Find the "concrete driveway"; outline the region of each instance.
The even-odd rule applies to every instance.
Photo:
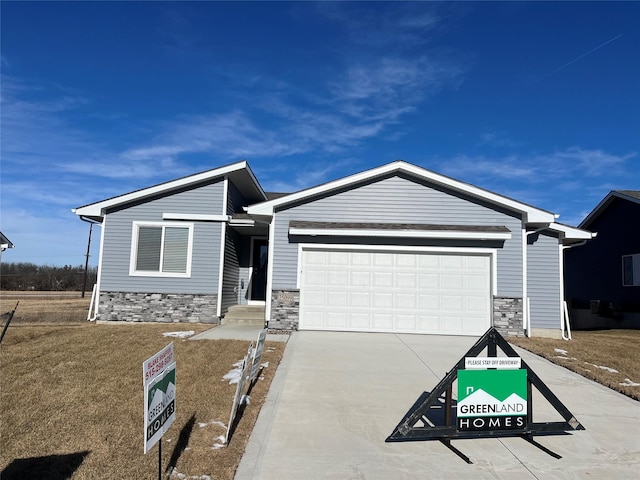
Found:
[[[438,441],[385,443],[386,438],[423,391],[430,391],[478,339],[470,337],[322,332],[297,332],[292,335],[236,475],[236,480],[363,479],[465,478],[476,479],[636,479],[640,470],[640,403],[519,349],[522,357],[586,428],[571,435],[536,437],[538,442],[564,458],[558,460],[520,438],[454,440],[453,445],[469,457],[474,464],[467,464]],[[534,391],[534,421],[556,421],[562,418]]]

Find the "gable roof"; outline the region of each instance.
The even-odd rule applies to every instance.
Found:
[[[615,199],[620,199],[631,202],[636,204],[640,204],[640,190],[612,190],[585,218],[578,226],[578,228],[586,228],[604,212]]]
[[[401,173],[445,187],[452,190],[457,191],[478,199],[522,214],[526,223],[543,224],[553,223],[556,217],[554,213],[540,209],[472,185],[425,169],[403,161],[396,161],[385,165],[287,195],[250,206],[247,211],[251,215],[259,215],[272,216],[277,208],[309,199],[317,195],[326,194],[394,173]]]
[[[1,231],[0,233],[0,245],[3,251],[6,249],[10,248],[14,248],[15,246]]]
[[[100,222],[107,209],[154,196],[171,193],[173,191],[220,177],[228,176],[243,193],[249,203],[263,201],[267,199],[266,195],[246,161],[242,161],[221,167],[152,186],[90,204],[73,209],[72,212],[81,217],[86,217]]]

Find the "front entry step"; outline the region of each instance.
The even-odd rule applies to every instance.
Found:
[[[229,308],[227,312],[222,319],[221,324],[224,325],[255,325],[260,326],[264,325],[265,313],[265,307],[262,305],[237,305]]]

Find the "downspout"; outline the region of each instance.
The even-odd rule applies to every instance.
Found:
[[[568,341],[572,339],[571,334],[568,312],[565,297],[564,263],[564,251],[567,249],[586,244],[586,240],[573,245],[559,245],[559,251],[560,259],[559,257],[560,287],[561,322],[561,334],[563,340]]]
[[[523,228],[523,291],[523,327],[526,337],[531,337],[530,316],[530,305],[528,296],[528,250],[527,248],[529,235],[538,233],[547,229],[548,225],[541,227],[535,230],[528,232]]]
[[[271,319],[272,292],[273,286],[273,262],[275,247],[275,219],[276,215],[274,211],[269,225],[268,252],[267,275],[265,306],[265,327],[267,327]]]
[[[87,321],[93,321],[97,320],[99,303],[102,262],[102,256],[104,241],[104,234],[105,230],[104,225],[106,221],[106,217],[103,217],[103,222],[97,222],[83,216],[78,217],[83,221],[92,224],[100,224],[101,228],[101,232],[98,263],[97,282],[92,289],[92,294],[87,317]],[[88,245],[87,251],[87,255],[85,267],[85,277],[88,266],[89,247]],[[93,315],[90,314],[93,310]]]

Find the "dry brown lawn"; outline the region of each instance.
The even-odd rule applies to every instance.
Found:
[[[217,437],[225,434],[236,387],[221,378],[246,354],[249,344],[244,341],[194,341],[163,337],[162,332],[186,330],[205,331],[206,325],[171,324],[101,325],[85,322],[69,322],[56,307],[48,307],[55,323],[31,324],[17,316],[9,327],[0,348],[0,478],[4,480],[29,478],[48,479],[156,479],[158,472],[158,445],[143,455],[143,398],[142,363],[173,340],[175,346],[177,389],[176,402],[177,418],[162,439],[162,467],[186,478],[207,475],[214,479],[232,479],[284,349],[283,343],[266,343],[262,361],[270,363],[250,392],[250,404],[240,411],[239,421],[227,447],[216,449]],[[49,315],[40,311],[37,321],[46,322]],[[2,313],[8,310],[3,298]]]
[[[561,365],[573,371],[635,399],[640,401],[640,330],[601,330],[599,331],[577,331],[573,332],[571,341],[558,340],[543,338],[508,338],[510,342],[547,359],[556,364]]]
[[[19,301],[18,307],[11,323],[28,323],[43,322],[48,323],[71,322],[82,322],[86,321],[91,296],[91,292],[86,292],[85,298],[81,298],[81,292],[5,292],[0,292],[0,314],[4,314],[14,309]],[[1,321],[4,325],[4,316]]]

